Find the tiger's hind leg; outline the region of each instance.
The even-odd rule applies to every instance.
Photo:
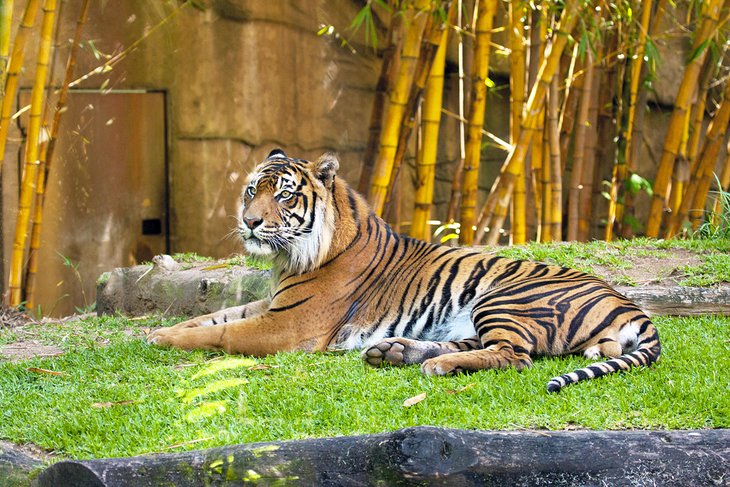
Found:
[[[465,340],[444,342],[422,341],[399,337],[386,339],[364,350],[362,355],[365,362],[372,366],[379,366],[383,364],[400,365],[419,364],[429,359],[448,354],[473,350],[481,346],[476,336]]]
[[[456,373],[475,371],[483,369],[514,367],[519,370],[531,367],[532,363],[530,355],[535,347],[536,338],[530,331],[528,323],[532,322],[528,317],[512,315],[508,312],[496,312],[482,308],[480,313],[476,308],[472,316],[476,328],[480,335],[481,349],[456,354],[437,356],[426,360],[421,367],[424,374],[429,375],[448,375]]]

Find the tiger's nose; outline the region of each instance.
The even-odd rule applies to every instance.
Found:
[[[259,226],[263,223],[263,219],[262,218],[254,217],[243,217],[243,221],[246,226],[251,230],[253,230]]]

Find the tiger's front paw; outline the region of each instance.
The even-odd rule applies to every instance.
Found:
[[[431,376],[440,376],[457,374],[465,372],[458,360],[458,354],[449,354],[447,355],[443,355],[428,359],[422,363],[421,370],[423,374]]]
[[[172,327],[162,328],[152,331],[147,338],[147,343],[162,346],[182,348],[181,344],[182,342],[181,338],[182,332],[186,328],[178,328],[174,326]]]

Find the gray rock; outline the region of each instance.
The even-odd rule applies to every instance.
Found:
[[[156,260],[163,264],[143,265],[116,269],[103,275],[98,281],[97,294],[97,314],[112,314],[118,312],[131,316],[138,316],[156,312],[179,316],[194,316],[261,299],[268,295],[270,272],[252,269],[242,266],[211,262],[191,264],[173,264],[169,255]]]

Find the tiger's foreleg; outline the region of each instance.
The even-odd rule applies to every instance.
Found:
[[[396,365],[420,364],[429,359],[443,355],[472,350],[481,346],[476,336],[465,340],[444,342],[422,341],[399,337],[386,339],[364,350],[362,357],[370,366],[379,366],[385,363]]]
[[[154,331],[148,336],[148,342],[152,344],[190,350],[196,349],[221,350],[230,353],[237,353],[256,356],[263,356],[279,352],[300,350],[309,352],[324,351],[329,343],[331,328],[329,323],[323,322],[314,327],[302,322],[301,316],[284,316],[276,313],[266,312],[260,315],[210,326],[174,327],[161,328]]]
[[[210,326],[253,317],[263,314],[268,308],[271,302],[267,299],[265,299],[242,305],[228,308],[204,315],[199,316],[192,319],[181,322],[169,328],[171,329],[180,328],[193,328],[203,326]]]

